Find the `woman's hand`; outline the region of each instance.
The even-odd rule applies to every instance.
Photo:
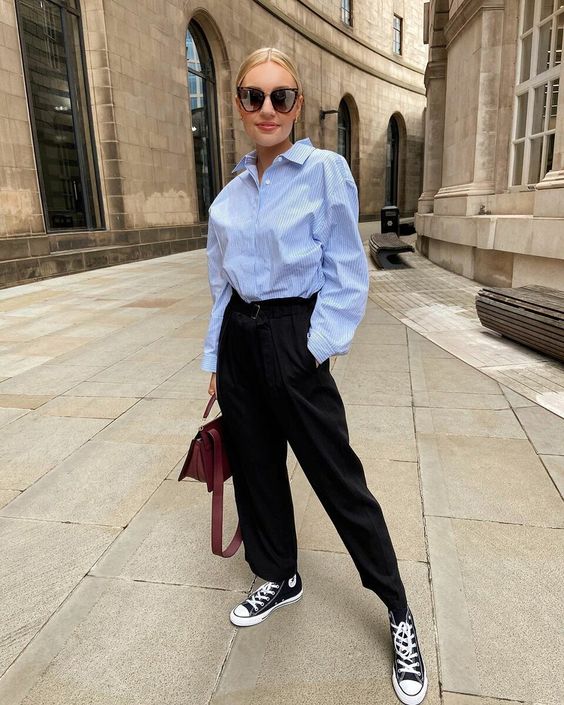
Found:
[[[212,373],[209,385],[208,392],[210,396],[216,394],[216,373]]]

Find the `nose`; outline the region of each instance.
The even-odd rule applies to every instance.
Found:
[[[265,99],[261,108],[261,114],[265,113],[268,115],[273,115],[275,112],[274,108],[273,108],[270,96],[269,94]]]

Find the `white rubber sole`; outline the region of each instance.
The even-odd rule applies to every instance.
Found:
[[[399,700],[405,705],[419,705],[424,699],[427,693],[428,685],[428,680],[426,674],[425,674],[423,686],[420,692],[415,695],[409,695],[403,692],[399,686],[396,677],[395,672],[392,672],[392,681],[395,692]]]
[[[303,588],[297,595],[284,601],[279,603],[263,613],[257,616],[241,617],[235,615],[234,610],[231,611],[230,616],[230,620],[232,624],[243,627],[248,626],[253,626],[262,622],[275,610],[280,607],[292,604],[298,601],[303,595]]]

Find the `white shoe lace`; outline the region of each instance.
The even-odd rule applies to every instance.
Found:
[[[398,674],[412,674],[421,678],[421,673],[419,659],[413,626],[405,621],[401,621],[397,626],[392,624],[394,648],[397,656],[398,668]]]
[[[267,582],[258,589],[245,601],[251,605],[254,611],[256,611],[264,605],[271,597],[275,595],[276,591],[280,586],[276,583],[272,582]]]

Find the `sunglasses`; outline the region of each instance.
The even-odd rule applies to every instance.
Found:
[[[261,90],[256,88],[237,87],[237,95],[243,108],[247,112],[255,112],[261,109],[266,97],[269,96],[273,107],[276,112],[283,113],[287,113],[292,110],[296,102],[299,93],[298,89],[286,88],[277,89],[268,94]]]

